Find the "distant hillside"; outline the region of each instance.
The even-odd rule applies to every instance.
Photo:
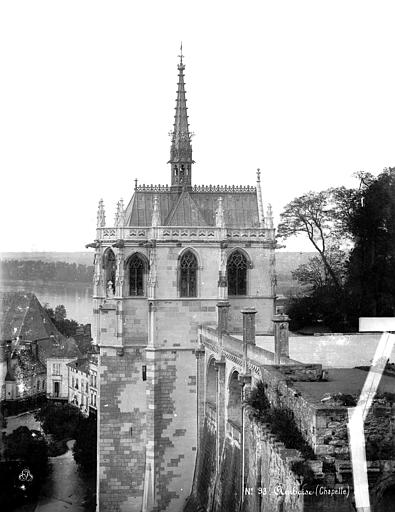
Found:
[[[318,254],[314,252],[285,252],[276,252],[276,261],[277,283],[277,293],[280,295],[285,295],[287,296],[296,294],[302,290],[300,284],[292,279],[292,272],[299,266],[307,262],[312,257]]]
[[[276,263],[278,290],[278,294],[287,294],[296,292],[301,288],[297,282],[292,280],[291,272],[297,268],[301,264],[306,263],[308,259],[317,254],[313,252],[296,252],[278,251],[276,254]],[[69,264],[82,265],[91,267],[93,263],[93,251],[85,252],[14,252],[0,253],[0,260],[38,261],[50,263],[59,262],[64,262]],[[76,275],[75,279],[69,276],[67,280],[76,281],[81,278],[81,274],[86,272],[81,269],[79,270],[75,270]],[[86,271],[89,276],[84,277],[83,280],[90,281],[93,268]],[[78,278],[77,273],[81,273]],[[73,269],[67,269],[72,272]],[[15,278],[10,275],[9,278]]]
[[[93,265],[93,251],[85,251],[83,252],[4,252],[0,253],[0,260],[37,260],[44,261],[74,263],[84,265]]]
[[[19,260],[7,260],[3,259],[0,263],[1,275],[4,280],[40,281],[43,280],[49,282],[80,282],[91,283],[93,276],[93,265],[87,265],[55,261],[48,261],[27,259]]]

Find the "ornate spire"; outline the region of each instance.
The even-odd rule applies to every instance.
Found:
[[[123,199],[121,198],[119,202],[119,213],[118,222],[120,227],[123,227],[125,224],[125,212]]]
[[[256,173],[257,177],[257,181],[256,190],[257,194],[258,208],[259,222],[261,227],[264,227],[265,223],[265,222],[262,197],[261,186],[261,172],[259,168],[258,168]]]
[[[222,197],[219,197],[218,202],[218,207],[215,213],[216,215],[216,227],[224,228],[225,227],[224,214],[223,201]]]
[[[156,227],[160,225],[160,213],[158,196],[154,196],[153,204],[153,208],[152,221],[151,223],[153,227]]]
[[[178,65],[178,86],[176,102],[174,128],[171,134],[172,140],[171,145],[170,160],[172,176],[171,181],[172,186],[182,188],[191,186],[191,172],[193,160],[192,159],[192,151],[191,138],[192,134],[189,133],[189,128],[186,101],[185,85],[184,80],[184,72],[185,66],[183,62],[182,43],[181,44],[180,61]]]
[[[120,208],[120,206],[119,201],[118,201],[115,214],[114,222],[114,226],[117,227],[119,226]]]
[[[274,227],[273,216],[273,212],[271,204],[269,203],[267,207],[267,212],[265,221],[265,225],[266,229],[273,229]]]
[[[102,198],[99,202],[97,216],[97,227],[105,227],[106,222],[105,219],[105,213],[103,200]]]

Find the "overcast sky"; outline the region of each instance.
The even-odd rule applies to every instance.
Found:
[[[262,170],[264,203],[271,202],[277,217],[286,203],[306,191],[353,183],[352,174],[360,169],[377,173],[386,167],[395,165],[395,95],[394,36],[395,2],[378,1],[218,1],[54,1],[1,1],[0,6],[0,136],[2,251],[79,251],[95,237],[97,202],[103,197],[109,223],[113,222],[115,203],[122,197],[127,203],[132,195],[134,178],[143,183],[170,183],[169,153],[176,92],[179,45],[183,41],[187,96],[194,155],[193,182],[197,184],[255,184],[257,166]],[[311,247],[301,244],[290,244],[290,249]]]

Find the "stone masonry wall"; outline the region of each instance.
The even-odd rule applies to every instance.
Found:
[[[216,477],[216,410],[210,407],[206,409],[206,414],[201,444],[199,452],[197,455],[193,486],[191,496],[186,507],[183,512],[194,512],[198,510],[211,510],[213,501]]]
[[[291,462],[300,459],[300,453],[296,450],[286,449],[282,443],[277,442],[276,437],[271,433],[270,429],[247,419],[245,431],[246,469],[246,477],[244,489],[244,495],[243,512],[258,512],[264,511],[303,512],[303,495],[299,494],[301,487],[299,480],[291,470]]]
[[[183,509],[186,499],[191,491],[197,446],[196,405],[196,359],[192,350],[168,350],[149,348],[146,350],[147,364],[147,460],[152,462],[154,475],[154,496],[152,496],[152,507],[148,508],[154,512],[164,511],[175,512]]]
[[[100,379],[100,405],[98,409],[99,419],[98,423],[99,451],[98,455],[99,473],[98,481],[101,512],[128,512],[134,510],[141,510],[143,494],[143,482],[145,461],[146,439],[145,433],[146,417],[146,387],[142,377],[143,352],[138,349],[127,349],[122,356],[118,355],[115,348],[102,348],[100,352]]]
[[[241,432],[228,422],[227,429],[220,461],[219,472],[217,476],[212,512],[238,512],[239,510],[241,495],[241,463],[242,459],[241,450]]]

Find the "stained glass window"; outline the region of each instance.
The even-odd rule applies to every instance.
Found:
[[[180,297],[197,297],[197,267],[198,269],[197,261],[195,256],[192,252],[188,251],[182,255],[180,262]]]
[[[227,263],[228,289],[228,295],[247,295],[247,259],[241,251],[234,251],[230,256]]]
[[[129,294],[132,296],[144,296],[144,263],[139,255],[136,254],[131,257],[129,264]]]

